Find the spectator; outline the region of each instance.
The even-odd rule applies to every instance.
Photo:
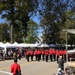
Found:
[[[21,70],[20,65],[16,62],[18,61],[17,58],[14,58],[14,62],[11,66],[11,73],[13,73],[13,75],[21,75]]]
[[[64,71],[64,59],[63,61],[62,56],[59,56],[58,63],[58,68],[61,68],[62,71]]]

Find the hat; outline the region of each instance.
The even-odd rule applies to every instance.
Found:
[[[58,68],[58,71],[61,71],[61,68]]]

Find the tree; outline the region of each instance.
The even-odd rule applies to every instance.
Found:
[[[50,44],[51,43],[59,43],[60,41],[59,42],[60,37],[58,36],[62,35],[60,33],[61,28],[64,24],[66,20],[65,16],[66,17],[65,11],[67,10],[68,2],[67,0],[64,2],[64,0],[44,0],[43,2],[44,6],[44,10],[43,13],[44,11],[43,18],[41,21],[41,26],[44,30],[44,33],[45,37],[44,35],[45,39],[44,38],[45,42]],[[42,12],[41,11],[41,13],[42,13]]]
[[[0,41],[2,42],[6,42],[6,41],[10,42],[10,33],[9,26],[8,25],[4,23],[5,24],[0,24]]]
[[[23,33],[22,37],[23,36],[25,36],[23,35],[27,36],[27,23],[29,19],[32,14],[32,13],[37,7],[37,0],[0,0],[0,10],[2,17],[2,18],[6,19],[6,20],[9,24],[11,27],[10,26],[11,30],[11,43],[15,42],[14,41],[14,32],[19,32],[21,30]]]
[[[44,0],[42,1],[41,2],[41,7],[44,9],[39,13],[42,13],[41,26],[43,29],[44,30],[43,33],[44,42],[49,43],[47,44],[54,43],[60,43],[61,44],[65,42],[65,40],[64,35],[62,35],[63,31],[63,29],[72,28],[74,28],[73,22],[74,24],[74,19],[72,20],[71,16],[73,17],[74,17],[73,12],[71,15],[72,16],[68,15],[68,12],[66,11],[72,10],[72,12],[75,11],[72,9],[75,7],[75,3],[74,0]],[[72,23],[73,24],[68,24],[68,23]],[[63,37],[62,39],[61,34]],[[70,37],[69,35],[68,38],[70,38]],[[70,39],[68,40],[72,41]]]
[[[66,42],[65,38],[66,40],[65,34],[66,33],[62,32],[63,30],[70,29],[75,29],[75,12],[71,10],[67,10],[65,13],[66,15],[66,19],[65,23],[63,27],[61,27],[61,31],[60,30],[61,35],[59,36],[64,40],[62,42],[66,43],[64,42]],[[75,44],[74,38],[75,40],[75,35],[73,34],[68,33],[68,44]]]
[[[36,23],[32,20],[28,21],[28,30],[27,35],[28,35],[25,39],[27,40],[24,42],[29,43],[35,43],[37,41],[38,37],[38,31],[39,27],[38,29],[38,24]]]

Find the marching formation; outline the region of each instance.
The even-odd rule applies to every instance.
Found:
[[[28,49],[25,50],[25,55],[28,62],[31,61],[35,60],[38,61],[42,60],[48,62],[49,60],[52,61],[58,61],[59,56],[61,55],[65,61],[66,63],[66,50],[64,49],[56,49],[52,48],[48,49],[38,49],[38,48],[34,50]]]

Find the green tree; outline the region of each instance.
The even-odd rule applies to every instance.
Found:
[[[27,35],[28,35],[25,39],[27,40],[24,42],[29,43],[35,43],[37,41],[38,37],[38,32],[39,26],[38,28],[39,25],[35,22],[33,20],[29,20],[31,21],[28,21],[28,30]]]
[[[2,18],[7,19],[5,20],[9,23],[10,27],[11,41],[12,44],[14,41],[14,37],[18,39],[18,38],[22,39],[19,37],[25,36],[23,35],[27,36],[27,23],[29,19],[32,15],[33,11],[37,8],[37,0],[1,0],[0,3],[0,10],[2,17]],[[17,32],[19,32],[19,31],[24,34],[21,35],[18,33]],[[16,34],[16,35],[13,34],[16,32]],[[22,41],[17,41],[20,42]]]
[[[61,36],[60,32],[61,28],[64,24],[66,20],[66,16],[65,12],[67,9],[67,8],[69,1],[67,0],[65,0],[65,3],[64,0],[45,0],[43,1],[44,7],[44,12],[43,10],[44,15],[43,13],[43,19],[41,21],[41,26],[44,30],[44,34],[43,32],[44,36],[44,42],[49,43],[49,44],[52,43],[60,43],[60,34]]]
[[[6,42],[6,41],[10,42],[10,33],[9,26],[7,24],[3,23],[4,24],[0,24],[0,41],[2,42]]]
[[[75,29],[75,12],[71,10],[69,10],[65,12],[66,16],[66,20],[64,26],[62,27],[61,28],[60,34],[61,32],[60,38],[64,39],[61,41],[65,43],[66,42],[65,38],[66,39],[65,35],[65,31],[64,33],[63,30],[70,29]],[[68,44],[75,44],[74,38],[75,40],[75,35],[73,34],[68,33]]]

